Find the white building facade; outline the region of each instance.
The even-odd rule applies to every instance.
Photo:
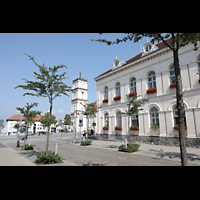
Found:
[[[139,130],[130,131],[132,139],[146,143],[151,143],[171,145],[179,145],[178,131],[175,129],[178,119],[176,107],[176,98],[175,77],[173,63],[173,53],[169,48],[165,46],[163,42],[156,45],[154,45],[147,40],[141,53],[124,62],[116,58],[113,63],[113,68],[95,78],[97,86],[97,101],[101,102],[102,106],[100,110],[97,114],[97,136],[110,139],[121,139],[127,137],[128,129],[128,117],[119,113],[127,110],[127,102],[126,95],[136,94],[141,96],[137,99],[148,99],[150,100],[143,105],[143,110],[133,115],[130,120],[130,126],[137,126]],[[187,137],[186,141],[187,145],[200,145],[200,125],[199,121],[200,117],[200,81],[196,71],[200,71],[200,44],[198,41],[198,51],[193,50],[193,44],[189,44],[179,50],[179,60],[182,78],[182,84],[184,93],[183,98],[185,107],[186,137]],[[152,125],[157,126],[157,128],[153,130]],[[170,43],[170,38],[166,42]]]
[[[11,117],[7,119],[6,118],[6,123],[2,131],[2,135],[16,135],[17,133],[17,129],[14,128],[15,124],[20,123],[20,115],[16,114]],[[47,131],[47,128],[43,128],[43,127],[40,121],[41,117],[42,116],[37,116],[34,118],[35,122],[36,123],[32,124],[31,125],[28,129],[28,133],[30,134],[34,134],[38,133],[42,131]],[[51,130],[49,131],[56,132],[56,125],[54,124],[51,125]],[[24,117],[23,115],[21,120],[22,120],[21,124],[24,125],[25,121],[24,122]]]

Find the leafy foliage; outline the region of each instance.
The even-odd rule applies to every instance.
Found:
[[[125,145],[120,145],[119,148],[120,151],[131,153],[137,151],[140,146],[139,144],[132,144],[128,143],[127,146],[127,148],[125,148]]]
[[[34,149],[33,145],[24,144],[26,145],[21,147],[23,148],[21,149],[28,150],[34,150]]]
[[[40,81],[30,81],[24,78],[21,80],[24,80],[27,85],[19,85],[16,87],[14,88],[22,88],[24,89],[33,91],[35,93],[26,93],[22,96],[28,95],[37,96],[48,97],[50,102],[51,101],[54,100],[54,99],[62,94],[69,96],[66,92],[73,91],[70,87],[63,83],[63,81],[65,78],[66,80],[65,75],[67,72],[65,72],[60,75],[56,74],[58,71],[58,69],[68,68],[64,65],[60,65],[52,67],[45,67],[43,63],[43,66],[40,65],[35,62],[34,57],[29,56],[31,55],[24,54],[26,55],[33,61],[35,65],[39,67],[40,74],[33,71],[35,79]]]
[[[49,152],[47,155],[44,153],[39,152],[37,155],[37,159],[34,161],[37,163],[49,164],[58,163],[62,163],[62,157],[57,154],[56,155],[52,152]]]
[[[125,115],[131,116],[135,113],[136,113],[140,110],[144,110],[141,107],[144,103],[150,101],[147,99],[138,100],[136,99],[142,95],[135,95],[130,98],[129,95],[126,95],[126,96],[128,100],[128,105],[127,103],[128,109],[129,110],[124,110],[126,111],[121,113],[123,114],[127,114]]]
[[[49,112],[47,112],[47,114],[46,112],[44,116],[41,116],[41,118],[40,122],[41,122],[43,127],[46,128],[44,127],[48,127],[49,121]],[[56,119],[55,121],[56,117],[53,115],[51,115],[51,117],[50,126],[52,124],[56,124]]]
[[[64,65],[60,65],[52,67],[45,67],[43,63],[43,67],[35,62],[34,58],[29,55],[25,54],[26,55],[30,58],[36,66],[38,66],[40,73],[34,72],[33,71],[36,81],[30,81],[24,78],[21,80],[25,80],[26,85],[19,85],[14,88],[20,88],[32,91],[33,92],[27,92],[22,96],[29,95],[39,97],[48,97],[50,105],[49,120],[47,133],[46,154],[48,153],[49,135],[51,120],[52,111],[53,105],[53,101],[56,97],[60,97],[61,95],[62,94],[68,96],[70,96],[66,93],[69,92],[73,91],[70,87],[63,83],[63,80],[66,79],[65,74],[68,72],[65,72],[59,75],[57,73],[59,69],[66,69],[68,68]]]
[[[89,145],[91,145],[92,141],[93,140],[88,140],[84,142],[84,140],[83,142],[82,140],[80,145],[84,146]]]

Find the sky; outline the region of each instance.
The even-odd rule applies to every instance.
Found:
[[[26,83],[21,79],[24,78],[35,81],[33,72],[39,72],[38,68],[25,54],[31,55],[40,66],[44,63],[46,67],[51,67],[63,64],[67,66],[66,75],[68,78],[63,81],[66,85],[71,86],[73,79],[79,76],[80,69],[81,69],[82,77],[88,80],[88,102],[91,103],[96,101],[96,83],[93,79],[102,73],[112,68],[112,64],[116,55],[120,60],[125,61],[131,58],[141,52],[140,44],[144,45],[147,40],[144,39],[137,43],[129,42],[109,46],[105,44],[97,42],[93,42],[89,39],[98,39],[100,38],[114,41],[117,38],[121,38],[126,35],[119,33],[106,33],[101,35],[97,33],[0,33],[0,89],[1,93],[0,98],[0,119],[4,119],[4,124],[6,123],[6,119],[16,114],[21,114],[16,109],[16,107],[24,107],[28,103],[38,102],[38,107],[33,109],[44,113],[48,112],[50,107],[48,99],[43,97],[23,96],[23,94],[28,91],[21,88],[14,89],[18,85],[23,85]],[[71,114],[71,103],[72,95],[70,91],[69,97],[63,95],[55,99],[53,103],[53,113],[56,117],[57,120],[64,119],[65,114]],[[59,73],[63,73],[64,69],[60,69]]]

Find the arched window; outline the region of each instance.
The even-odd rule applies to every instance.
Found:
[[[170,79],[171,83],[175,82],[176,80],[175,76],[174,65],[170,67]]]
[[[121,96],[121,94],[120,83],[118,83],[120,82],[116,83],[116,96]]]
[[[104,122],[105,126],[109,127],[109,114],[107,113],[105,113],[104,118]]]
[[[159,125],[159,118],[158,109],[155,107],[153,107],[150,112],[150,114],[151,126],[154,125],[160,126]]]
[[[174,125],[174,126],[177,125],[179,125],[179,123],[178,110],[176,104],[173,109]],[[185,111],[184,113],[184,117],[185,127],[187,125],[186,122]],[[184,106],[185,108],[185,103]]]
[[[108,88],[107,85],[104,89],[104,99],[108,99]]]
[[[131,126],[138,126],[139,128],[138,114],[139,113],[134,113],[131,117]]]
[[[137,92],[136,89],[136,78],[132,78],[130,84],[130,92]]]
[[[122,126],[121,113],[118,111],[116,114],[116,126]]]
[[[156,76],[154,71],[153,71],[149,73],[148,78],[148,88],[156,88]]]

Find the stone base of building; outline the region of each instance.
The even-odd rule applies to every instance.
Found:
[[[156,145],[177,146],[179,146],[179,137],[168,137],[150,136],[143,136],[131,135],[130,137],[131,143],[151,144]],[[130,139],[126,136],[128,135],[123,135],[105,134],[96,134],[96,139],[103,140],[124,140],[125,138]],[[200,138],[186,138],[186,146],[189,147],[200,147]]]

